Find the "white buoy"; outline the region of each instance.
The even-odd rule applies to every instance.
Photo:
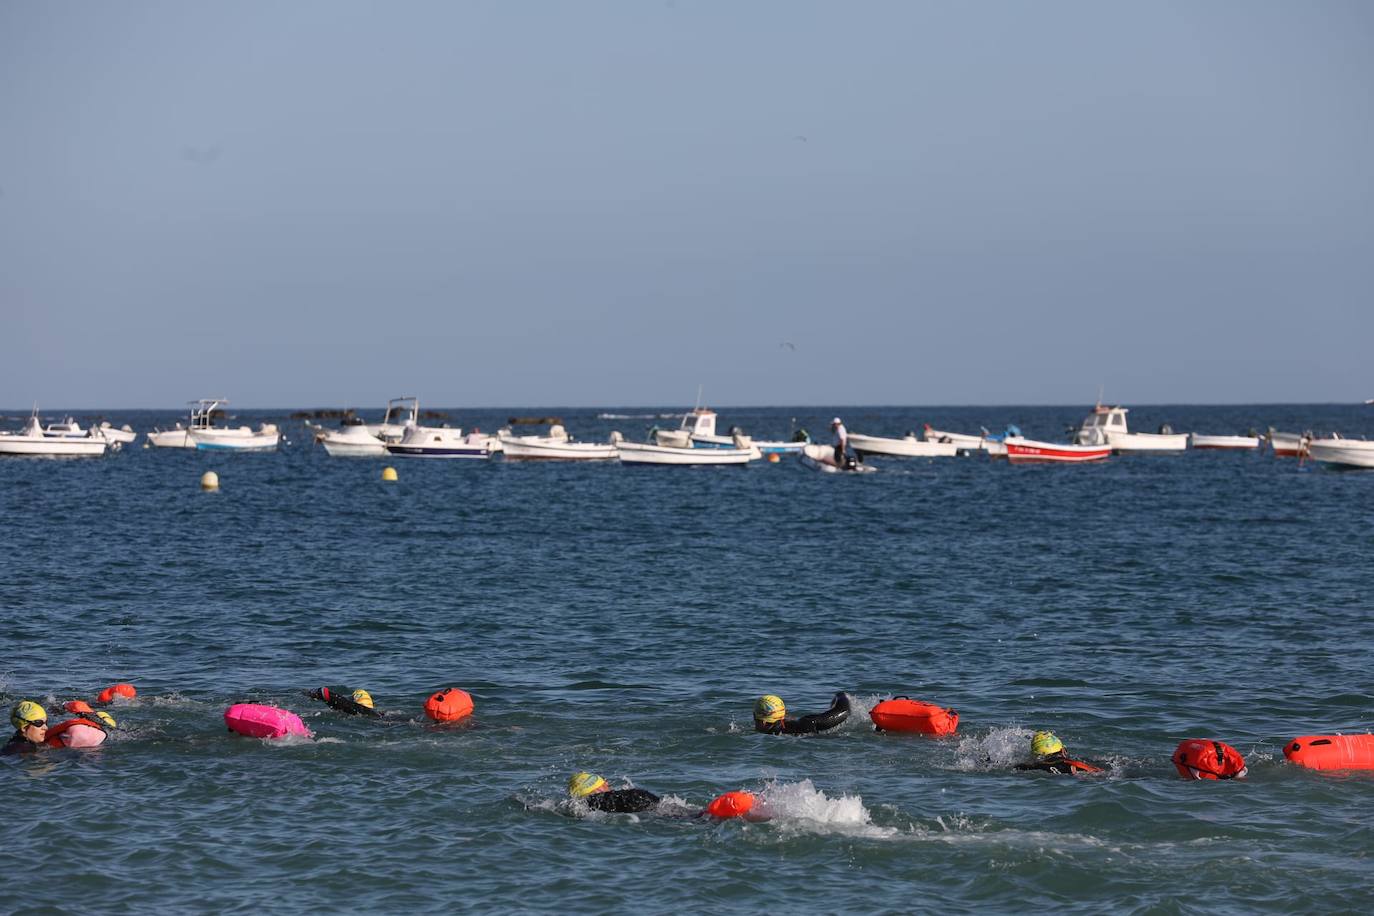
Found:
[[[219,490],[219,479],[216,471],[206,471],[202,476],[200,480],[201,489],[205,491]]]

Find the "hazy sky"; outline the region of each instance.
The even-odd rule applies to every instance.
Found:
[[[438,406],[690,404],[700,383],[712,405],[1090,403],[1104,382],[1108,399],[1128,403],[1364,400],[1374,386],[1374,2],[1236,0],[1033,2],[458,2],[71,2],[0,0],[0,405],[171,407],[203,395],[228,395],[236,406],[376,405],[404,393]]]

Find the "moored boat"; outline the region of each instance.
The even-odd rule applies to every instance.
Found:
[[[622,464],[631,465],[688,466],[717,465],[743,465],[760,457],[760,452],[747,437],[737,436],[732,448],[704,448],[665,446],[654,443],[636,443],[621,441],[617,443],[618,456]]]
[[[951,443],[955,445],[957,449],[966,450],[975,450],[983,448],[985,443],[985,437],[939,430],[934,429],[928,422],[923,428],[923,438],[929,442]]]
[[[399,442],[385,444],[385,449],[390,454],[405,457],[460,459],[488,459],[491,453],[486,437],[479,433],[474,433],[464,436],[461,429],[457,428],[409,425]]]
[[[47,435],[39,420],[36,406],[33,413],[20,432],[0,432],[0,455],[47,457],[97,457],[104,454],[109,444],[105,438],[88,431],[83,436],[67,435]]]
[[[962,446],[954,442],[924,439],[919,439],[914,432],[908,432],[904,438],[889,438],[852,433],[848,434],[848,443],[855,452],[864,455],[870,454],[897,457],[955,457]]]
[[[559,461],[614,460],[618,455],[616,440],[620,434],[615,432],[611,433],[611,441],[604,443],[576,442],[572,439],[561,424],[551,424],[548,436],[516,436],[505,430],[499,434],[504,456],[508,460],[554,460]]]
[[[1107,459],[1111,455],[1112,449],[1110,445],[1090,445],[1051,443],[1028,439],[1021,437],[1007,437],[1003,443],[1006,449],[1006,457],[1010,463],[1080,463]]]
[[[385,444],[379,436],[372,432],[373,427],[361,422],[345,422],[340,428],[326,432],[318,439],[330,457],[378,457],[386,454]]]
[[[1083,421],[1074,439],[1075,444],[1089,446],[1107,445],[1119,452],[1169,452],[1187,450],[1188,434],[1175,433],[1167,425],[1161,426],[1159,433],[1129,433],[1126,417],[1128,408],[1098,404]]]
[[[1273,452],[1276,457],[1301,457],[1307,454],[1307,445],[1312,436],[1311,431],[1299,434],[1280,432],[1270,426],[1267,436]]]
[[[1317,461],[1334,466],[1350,468],[1374,468],[1374,441],[1349,439],[1334,435],[1329,438],[1314,438],[1307,442],[1307,455]]]

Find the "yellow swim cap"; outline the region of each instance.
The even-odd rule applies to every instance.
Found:
[[[351,696],[354,702],[370,709],[374,708],[374,703],[370,694],[365,689],[356,689],[352,691]]]
[[[109,728],[113,729],[118,727],[115,718],[107,712],[101,711],[95,711],[93,714],[100,723]]]
[[[1037,757],[1045,756],[1063,751],[1064,746],[1061,740],[1050,731],[1036,731],[1031,740],[1031,753]]]
[[[18,730],[34,725],[46,726],[47,716],[45,709],[38,703],[30,700],[21,700],[12,707],[10,718],[12,725]]]
[[[575,798],[582,798],[595,792],[599,791],[607,786],[606,780],[599,776],[585,771],[574,774],[568,781],[568,793]]]
[[[767,724],[772,724],[782,721],[785,717],[786,710],[783,700],[775,695],[764,695],[758,699],[754,707],[753,716],[756,721]]]

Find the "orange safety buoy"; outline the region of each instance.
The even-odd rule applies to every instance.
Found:
[[[457,688],[450,688],[433,693],[427,700],[424,708],[427,716],[436,722],[452,722],[457,721],[471,714],[474,706],[471,696],[466,692]]]
[[[1248,771],[1243,756],[1231,746],[1223,742],[1207,739],[1186,739],[1177,746],[1171,758],[1180,776],[1186,779],[1203,780],[1220,780],[1245,777]]]
[[[75,714],[94,714],[94,711],[86,701],[82,700],[75,700],[64,703],[63,707],[65,711]]]
[[[1374,770],[1374,734],[1357,734],[1353,735],[1310,735],[1297,737],[1285,745],[1283,751],[1286,758],[1294,764],[1317,770]]]
[[[97,697],[96,702],[102,705],[107,705],[112,702],[116,696],[129,699],[136,697],[137,691],[133,685],[126,683],[118,683],[103,689]]]
[[[871,709],[870,715],[877,731],[888,731],[925,734],[939,736],[954,734],[957,728],[958,714],[956,710],[902,696],[879,702]]]
[[[706,813],[716,818],[725,819],[743,816],[753,809],[755,802],[755,797],[752,793],[745,791],[726,792],[713,800],[705,809]]]

